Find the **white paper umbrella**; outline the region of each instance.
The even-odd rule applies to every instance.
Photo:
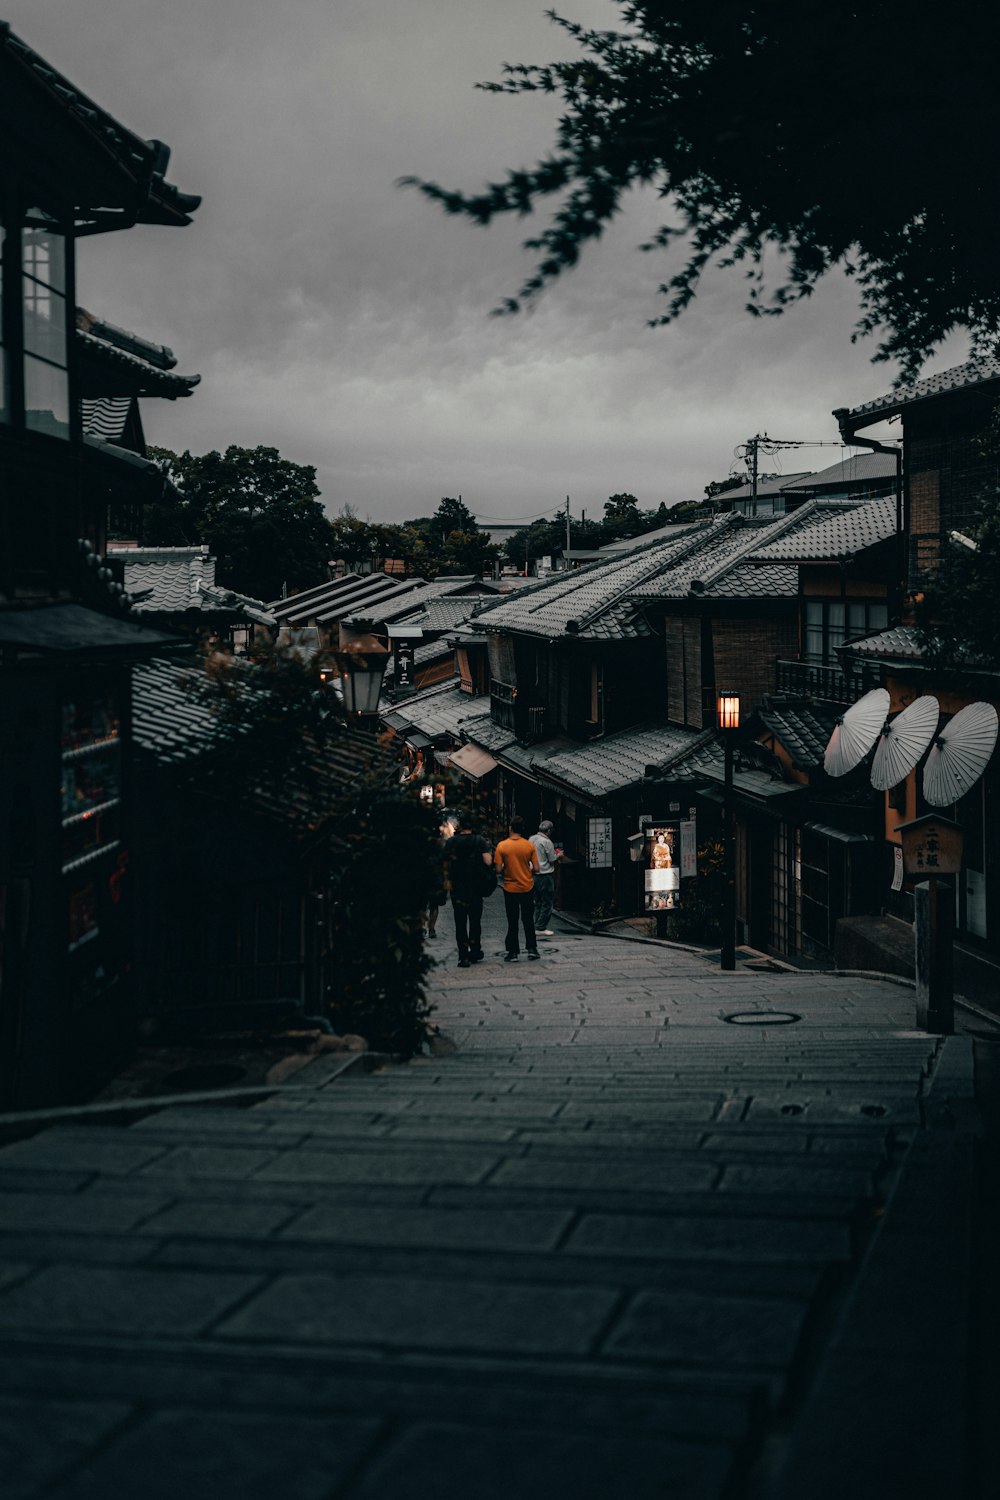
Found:
[[[993,752],[998,736],[998,716],[994,706],[985,702],[974,702],[959,711],[935,738],[924,768],[923,789],[925,800],[933,806],[947,806],[957,802],[982,774]]]
[[[876,790],[885,791],[901,782],[916,765],[932,740],[939,720],[939,703],[933,695],[922,695],[885,725],[880,736],[871,770],[871,781]]]
[[[824,756],[824,767],[829,775],[835,777],[844,775],[858,765],[873,745],[886,720],[890,699],[889,691],[878,687],[866,694],[848,709],[836,723]]]

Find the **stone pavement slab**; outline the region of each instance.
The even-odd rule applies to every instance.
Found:
[[[444,916],[430,985],[450,1054],[285,1088],[260,1101],[181,1103],[113,1124],[56,1123],[0,1149],[0,1326],[9,1356],[0,1369],[0,1429],[16,1456],[17,1500],[79,1500],[116,1495],[364,1500],[676,1496],[686,1500],[797,1500],[818,1458],[831,1496],[846,1416],[868,1435],[851,1371],[876,1368],[897,1329],[911,1368],[921,1367],[926,1332],[940,1351],[933,1370],[960,1384],[964,1334],[913,1259],[925,1239],[958,1277],[967,1183],[946,1151],[921,1152],[931,1118],[946,1133],[947,1097],[965,1084],[960,1058],[913,1028],[911,991],[865,978],[719,971],[680,950],[578,935],[548,940],[541,962],[459,968]],[[488,950],[498,947],[499,902],[487,909]],[[942,1056],[947,1059],[945,1102],[933,1094]],[[838,1442],[824,1450],[815,1404]],[[773,1009],[801,1016],[792,1026],[768,1023]]]

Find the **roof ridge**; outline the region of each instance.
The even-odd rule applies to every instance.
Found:
[[[790,514],[780,518],[764,529],[767,535],[767,542],[758,534],[701,577],[690,581],[689,592],[702,593],[710,585],[719,581],[735,566],[768,542],[776,539],[794,526],[803,513],[807,511],[811,514],[821,502],[814,499]]]
[[[600,616],[627,598],[641,585],[657,575],[663,567],[665,560],[661,558],[654,563],[637,579],[633,579],[609,599],[595,606],[580,617],[566,621],[566,631],[572,634],[579,633]],[[675,552],[671,551],[668,562],[672,564],[680,561],[694,551],[707,526],[710,530],[714,524],[710,521],[696,523],[695,535],[687,536]],[[632,559],[624,558],[620,560],[623,564]],[[725,520],[720,525],[733,524]],[[663,542],[665,546],[674,544]]]

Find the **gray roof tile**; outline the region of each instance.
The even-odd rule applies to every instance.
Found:
[[[642,779],[647,765],[657,763],[690,747],[700,737],[695,731],[671,725],[647,723],[575,748],[563,750],[533,763],[533,771],[544,779],[553,779],[586,795],[599,798],[632,785]]]
[[[805,515],[804,511],[796,513],[803,521],[755,550],[754,559],[768,562],[837,560],[851,556],[896,535],[896,500],[892,497],[867,501],[833,515],[817,510]]]
[[[940,396],[1000,381],[1000,358],[989,357],[971,361],[922,379],[848,411],[846,415],[848,425],[853,429],[864,427],[920,402]]]
[[[649,546],[639,547],[622,557],[615,556],[557,576],[486,607],[477,617],[480,628],[554,637],[568,632],[584,639],[634,639],[649,632],[628,599],[642,583],[709,533],[711,523],[705,522]]]
[[[897,626],[862,640],[853,642],[843,649],[853,655],[879,659],[895,659],[911,661],[922,660],[923,650],[920,645],[915,627],[909,626]]]
[[[857,453],[823,470],[792,481],[783,487],[785,492],[794,494],[811,493],[827,488],[861,485],[880,479],[894,477],[896,473],[896,464],[894,455],[868,451]]]
[[[758,718],[774,735],[790,755],[795,766],[804,770],[812,769],[822,762],[836,719],[835,711],[812,704],[769,704],[758,709]]]
[[[150,548],[118,547],[111,545],[108,549],[109,557],[122,560],[124,567],[124,586],[137,614],[208,612],[231,612],[261,623],[274,624],[274,619],[261,602],[215,584],[216,559],[210,555],[208,546]]]

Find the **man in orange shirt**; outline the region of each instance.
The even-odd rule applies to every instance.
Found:
[[[502,874],[505,906],[508,922],[505,962],[517,961],[519,954],[519,916],[524,929],[526,953],[529,959],[539,959],[533,917],[534,889],[534,875],[539,869],[538,852],[533,843],[524,836],[524,819],[515,815],[510,821],[508,838],[498,844],[494,858],[496,867]]]

